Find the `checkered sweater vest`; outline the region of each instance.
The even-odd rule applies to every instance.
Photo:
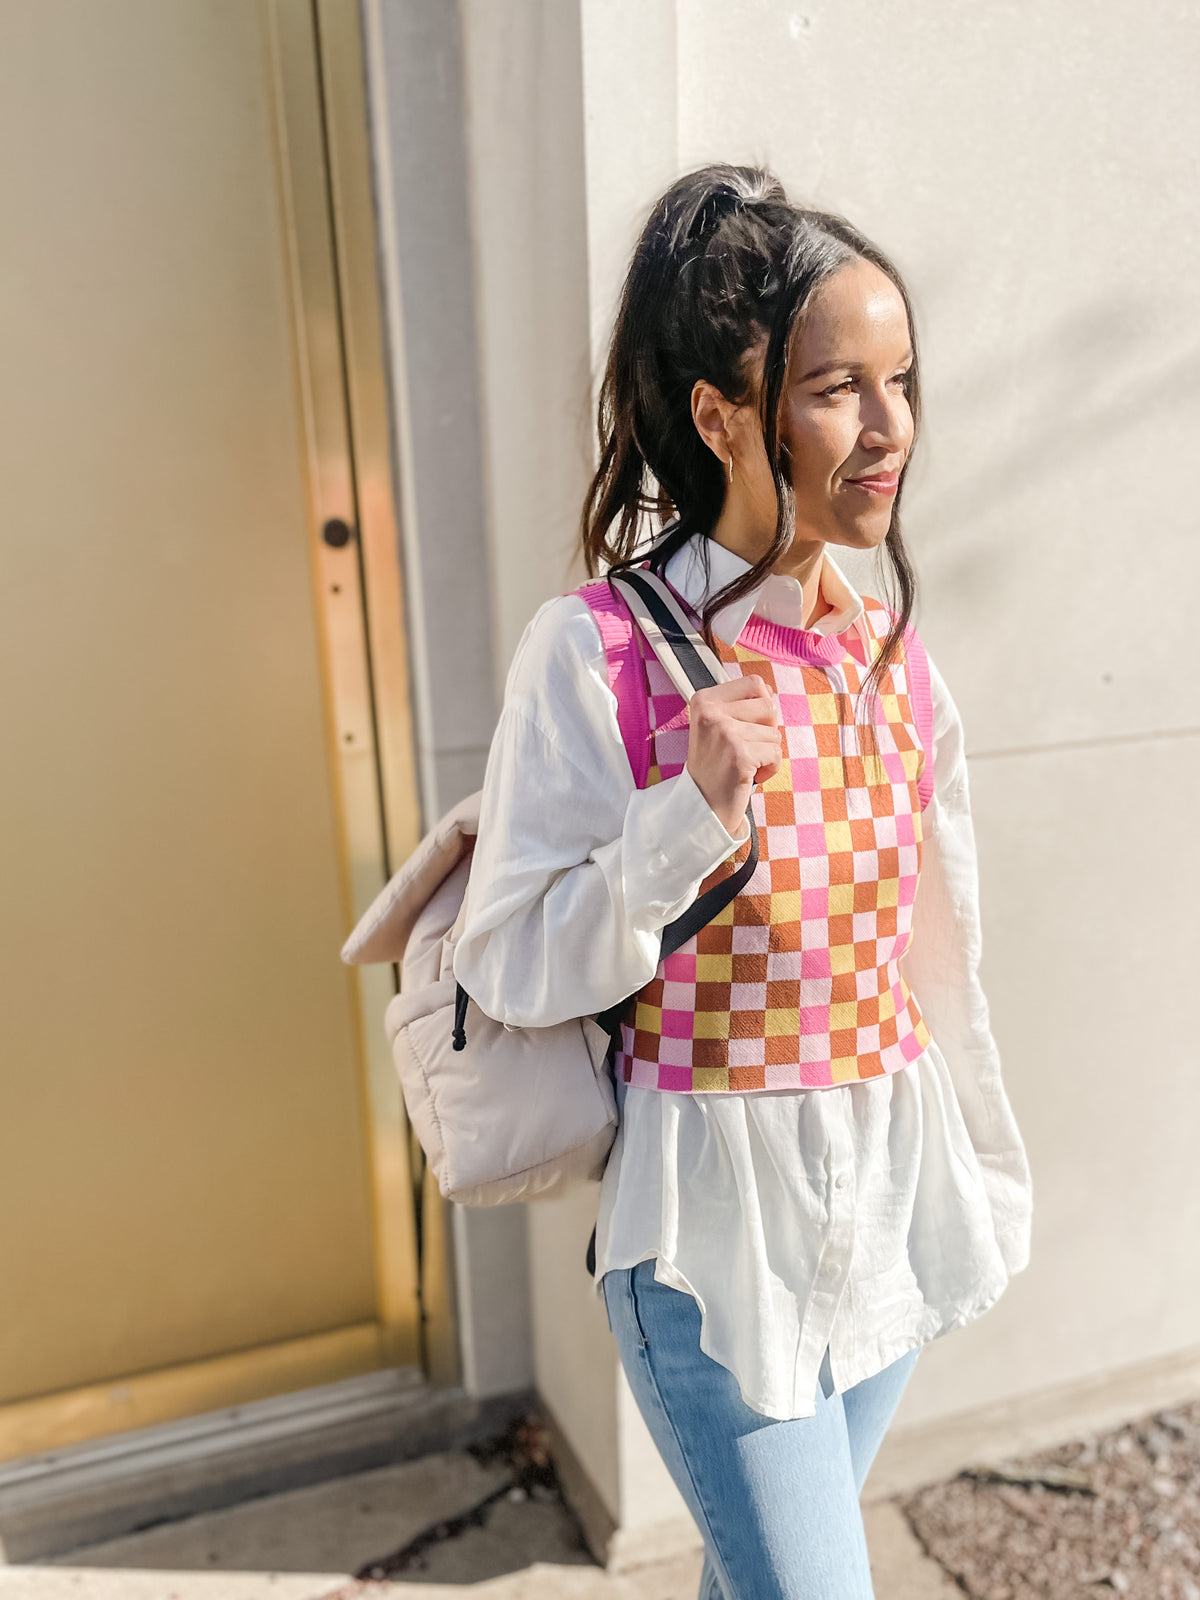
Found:
[[[778,696],[785,745],[781,770],[751,794],[761,856],[754,874],[725,910],[659,966],[653,978],[627,1003],[614,1067],[626,1083],[664,1091],[739,1093],[825,1087],[894,1073],[921,1054],[931,1037],[898,965],[908,945],[921,858],[921,809],[931,792],[929,668],[913,629],[879,685],[875,757],[855,724],[856,695],[892,623],[892,614],[874,598],[863,603],[871,656],[856,629],[828,637],[751,617],[734,646],[717,639],[717,653],[729,672],[757,672]],[[576,590],[591,605],[604,640],[636,784],[641,788],[682,772],[688,749],[687,706],[608,583],[600,579]],[[750,851],[749,840],[702,881],[701,893],[738,869]]]

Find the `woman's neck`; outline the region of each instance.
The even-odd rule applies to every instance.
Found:
[[[803,595],[803,627],[808,628],[834,608],[827,602],[821,591],[820,580],[825,548],[823,541],[799,541],[794,536],[792,543],[771,569],[774,574],[792,577],[801,583]],[[764,535],[762,528],[745,524],[737,517],[734,507],[727,505],[710,535],[714,540],[752,565],[760,559],[770,545],[774,529]]]

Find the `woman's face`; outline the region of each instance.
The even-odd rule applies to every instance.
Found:
[[[787,450],[795,508],[795,543],[823,542],[870,549],[882,543],[890,527],[898,478],[913,442],[914,424],[908,397],[908,372],[914,358],[904,302],[892,281],[873,264],[857,259],[838,270],[820,286],[809,303],[794,341],[779,410],[780,438]],[[739,419],[758,434],[748,453],[745,489],[763,523],[762,536],[768,543],[775,524],[775,493],[753,405]]]
[[[914,358],[906,310],[898,289],[885,274],[869,262],[857,260],[838,270],[817,289],[794,342],[780,410],[780,433],[790,458],[797,540],[816,540],[867,549],[882,544],[890,525],[899,475],[913,443],[914,423],[908,396],[908,372]]]

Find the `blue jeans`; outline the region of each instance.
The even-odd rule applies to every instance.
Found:
[[[700,1310],[691,1295],[655,1281],[652,1258],[630,1269],[610,1270],[601,1281],[609,1320],[633,1395],[663,1460],[703,1534],[706,1552],[698,1600],[874,1600],[859,1497],[860,1490],[919,1353],[917,1348],[841,1394],[832,1394],[827,1351],[814,1416],[779,1421],[746,1407],[732,1373],[700,1351]]]

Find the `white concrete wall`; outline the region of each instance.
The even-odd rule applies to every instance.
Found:
[[[427,826],[480,783],[494,721],[493,647],[478,365],[458,19],[454,7],[422,0],[366,0],[363,6],[384,292],[408,622],[423,808]]]
[[[468,154],[471,180],[489,537],[492,555],[496,674],[500,689],[519,636],[538,603],[582,580],[583,570],[574,566],[575,533],[590,462],[587,217],[581,97],[581,47],[578,9],[572,0],[461,0]]]
[[[501,691],[513,651],[528,619],[542,601],[581,580],[585,573],[575,555],[576,527],[590,469],[591,360],[587,195],[581,73],[584,55],[578,6],[558,0],[460,0],[470,175],[489,538],[492,566],[497,690]],[[589,1293],[584,1257],[596,1196],[583,1192],[565,1201],[528,1207],[533,1360],[539,1390],[614,1523],[622,1521],[621,1425],[618,1413],[622,1380],[603,1308]]]
[[[457,9],[443,0],[362,0],[394,442],[424,823],[426,827],[481,784],[498,702],[493,593],[485,515],[485,471],[464,109],[462,45]],[[524,1214],[520,1207],[488,1212],[452,1207],[450,1225],[463,1385],[481,1398],[527,1387],[533,1378]]]
[[[710,159],[767,161],[798,198],[843,211],[896,256],[914,291],[925,358],[927,424],[905,509],[923,587],[919,622],[967,721],[982,867],[986,980],[1011,1094],[1035,1170],[1033,1261],[988,1316],[927,1348],[895,1422],[897,1429],[1200,1345],[1199,1190],[1190,1159],[1200,1102],[1191,1019],[1197,858],[1187,839],[1200,740],[1185,664],[1185,596],[1199,560],[1190,482],[1198,399],[1195,151],[1200,117],[1183,63],[1197,58],[1200,13],[1158,0],[1133,9],[1082,3],[819,0],[505,0],[460,0],[497,688],[532,609],[582,576],[570,557],[587,466],[588,378],[599,366],[625,261],[644,211],[673,175]],[[588,1197],[531,1212],[534,1355],[542,1388],[619,1524],[650,1524],[679,1511],[630,1406],[580,1266],[591,1210]]]

